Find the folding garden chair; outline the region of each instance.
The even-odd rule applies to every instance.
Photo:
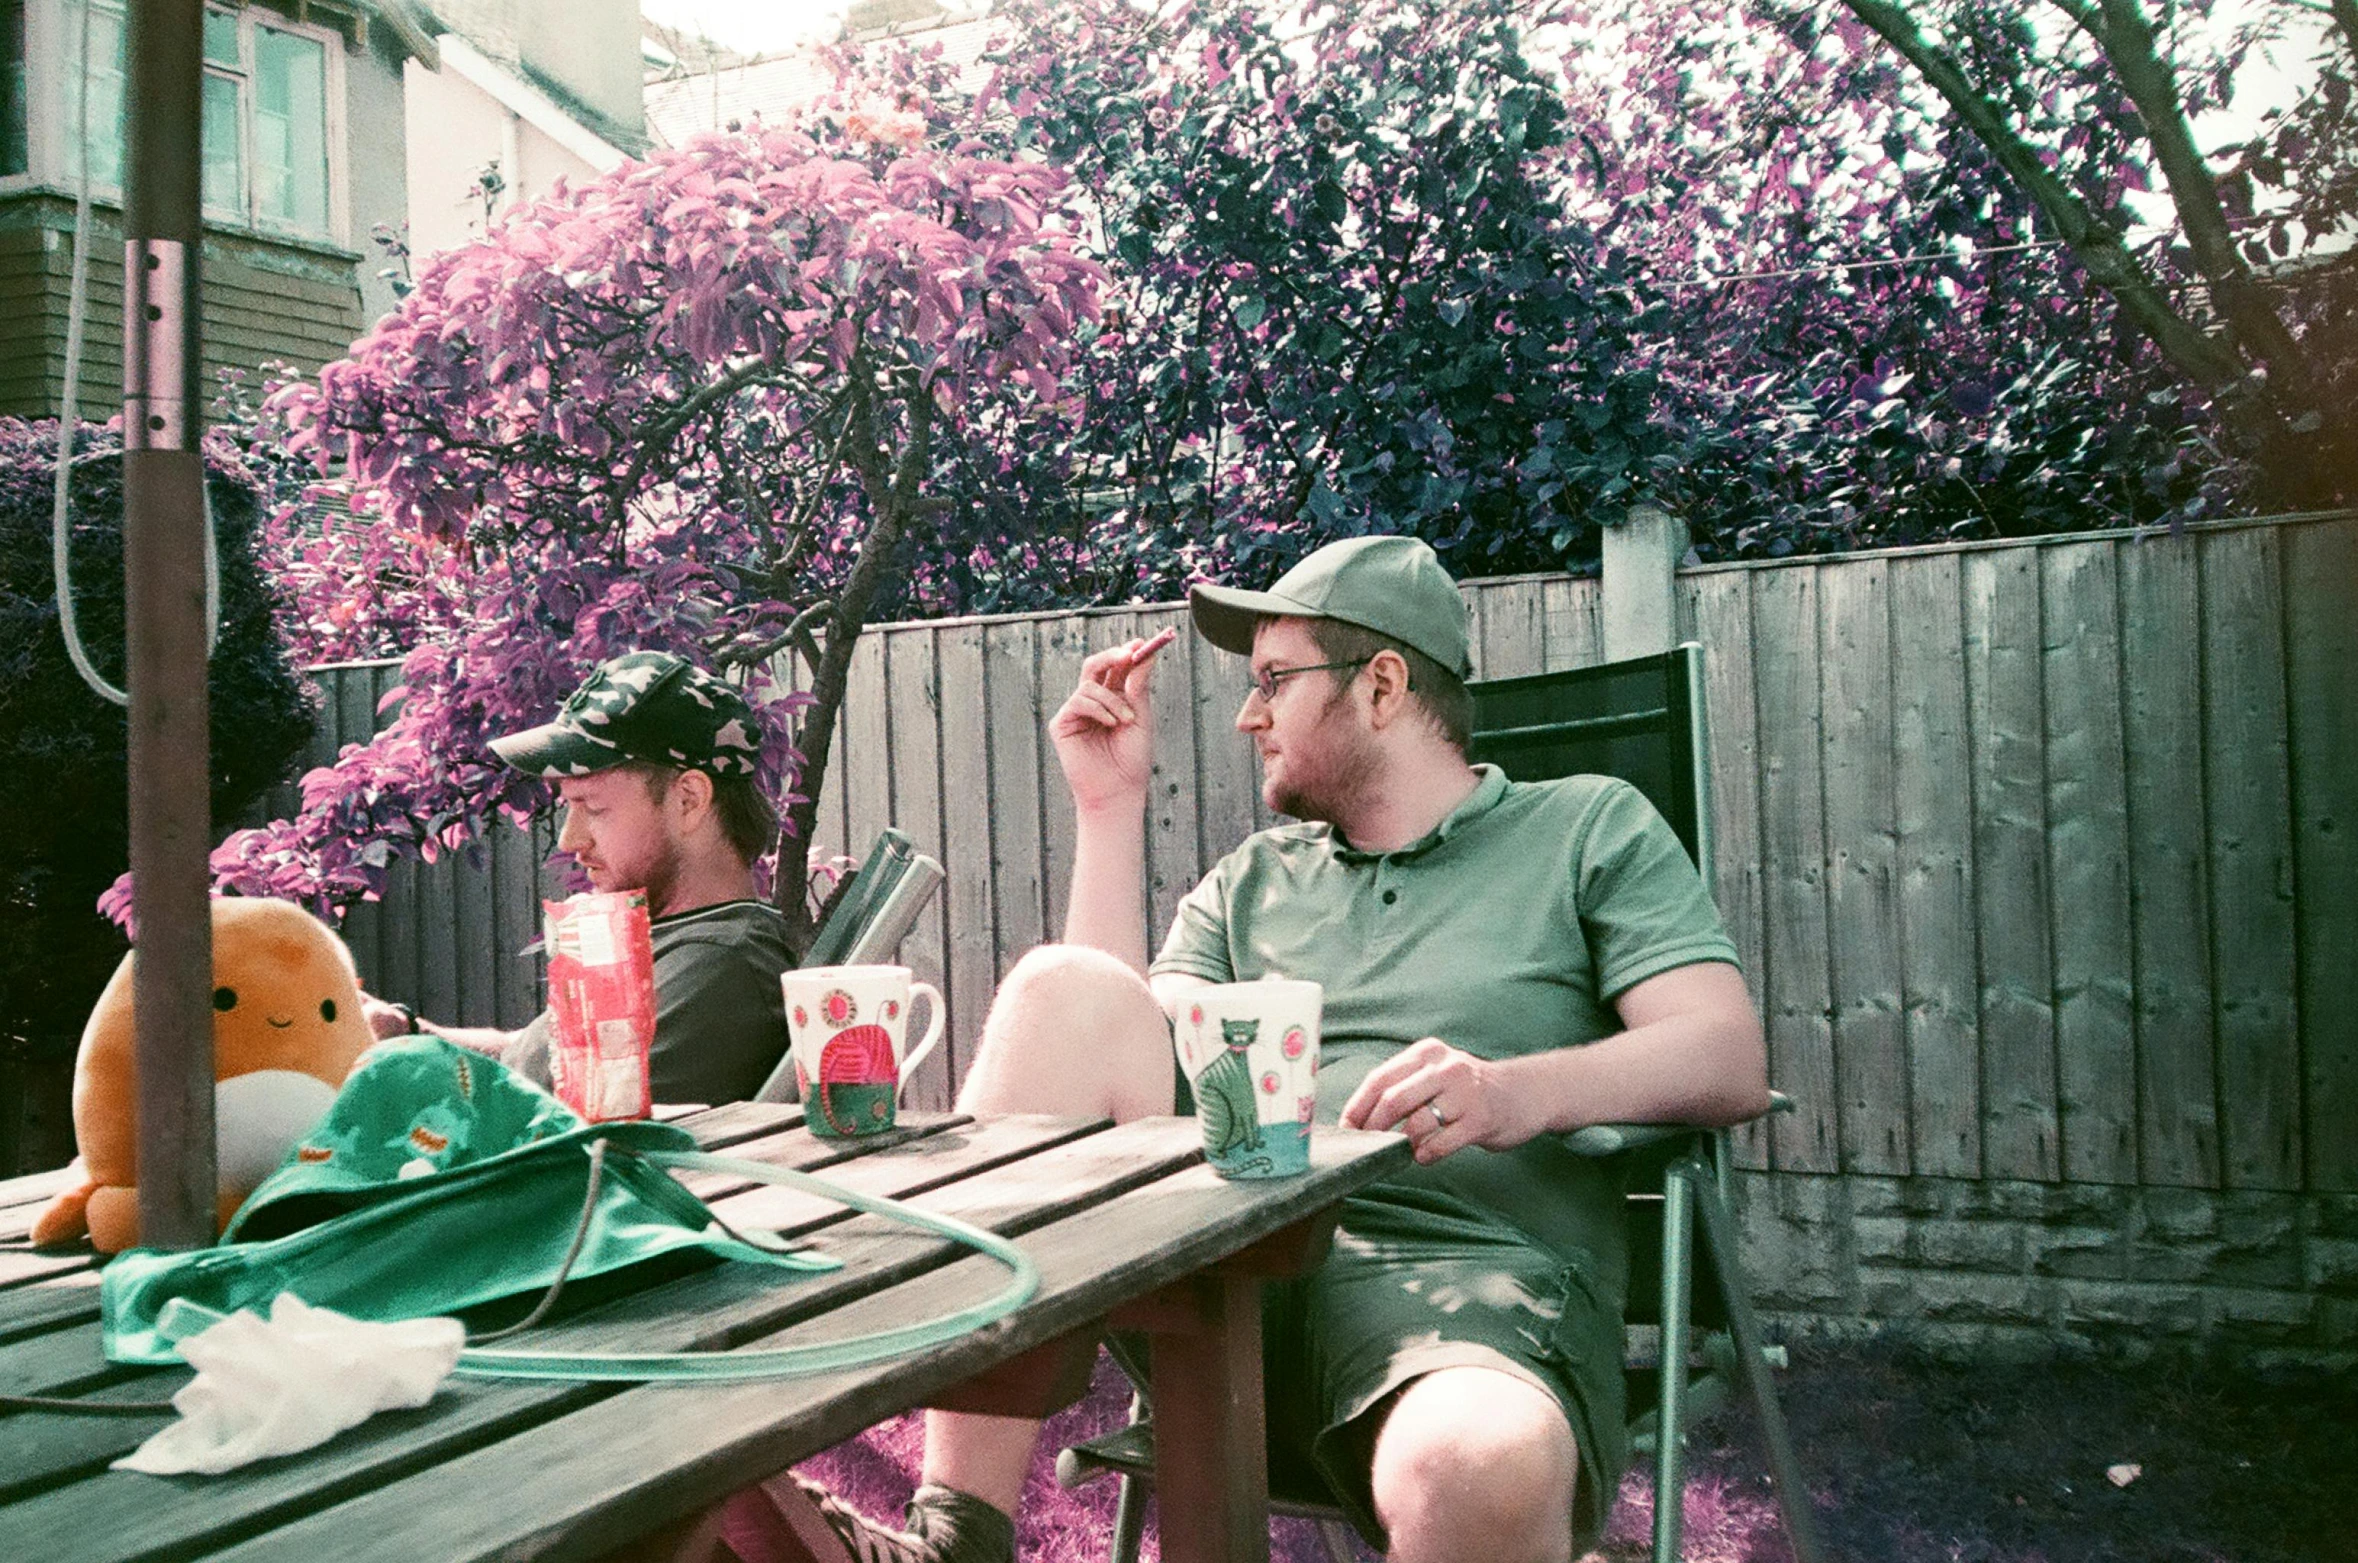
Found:
[[[1632,1450],[1653,1457],[1656,1479],[1654,1563],[1674,1563],[1679,1554],[1683,1513],[1683,1443],[1688,1424],[1741,1386],[1759,1415],[1785,1525],[1800,1563],[1818,1563],[1823,1555],[1768,1369],[1776,1357],[1764,1346],[1737,1262],[1735,1227],[1727,1205],[1727,1131],[1683,1125],[1594,1125],[1566,1137],[1569,1147],[1581,1155],[1616,1158],[1628,1192],[1631,1270],[1626,1316],[1632,1348],[1627,1360]],[[1590,773],[1625,778],[1652,801],[1707,876],[1711,859],[1707,730],[1700,645],[1688,642],[1666,653],[1565,672],[1473,684],[1475,723],[1469,758],[1497,764],[1517,781]],[[1139,1397],[1131,1427],[1061,1452],[1057,1476],[1067,1487],[1111,1471],[1123,1480],[1114,1538],[1114,1563],[1135,1563],[1146,1483],[1154,1469],[1150,1407]],[[1331,1555],[1346,1563],[1345,1521],[1314,1473],[1272,1462],[1271,1512],[1319,1519]],[[1146,1382],[1142,1363],[1119,1341],[1113,1351],[1137,1384]],[[1775,1093],[1772,1110],[1791,1110],[1791,1101]]]

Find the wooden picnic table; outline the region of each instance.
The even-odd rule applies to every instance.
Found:
[[[999,1323],[928,1351],[822,1376],[715,1387],[452,1379],[425,1409],[383,1414],[313,1450],[215,1477],[156,1478],[107,1468],[167,1420],[0,1412],[0,1559],[95,1563],[171,1558],[413,1563],[423,1560],[592,1558],[691,1518],[730,1493],[917,1405],[1039,1416],[1080,1396],[1107,1321],[1150,1334],[1160,1442],[1162,1554],[1173,1563],[1267,1559],[1258,1305],[1259,1281],[1316,1263],[1342,1196],[1409,1161],[1401,1136],[1321,1129],[1305,1176],[1227,1183],[1203,1165],[1196,1121],[1165,1117],[1126,1124],[1026,1116],[911,1115],[894,1134],[851,1146],[810,1136],[796,1107],[739,1103],[682,1118],[703,1148],[816,1172],[865,1192],[901,1197],[1016,1239],[1042,1272],[1039,1294]],[[587,1351],[764,1348],[827,1341],[934,1317],[999,1291],[1006,1267],[957,1244],[791,1190],[695,1174],[683,1179],[734,1225],[782,1232],[844,1262],[842,1270],[786,1280],[756,1264],[674,1261],[575,1283],[551,1320],[504,1347]],[[97,1270],[87,1253],[36,1253],[22,1247],[31,1220],[63,1174],[0,1181],[0,1307],[0,1393],[152,1402],[186,1382],[186,1369],[121,1370],[104,1363],[99,1346]]]

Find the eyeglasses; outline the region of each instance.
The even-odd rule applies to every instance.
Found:
[[[1361,667],[1373,659],[1369,656],[1343,661],[1288,667],[1268,667],[1252,674],[1253,686],[1266,703],[1273,703],[1277,694],[1279,680],[1303,673]]]

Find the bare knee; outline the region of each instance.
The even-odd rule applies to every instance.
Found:
[[[1046,944],[1025,953],[1002,981],[985,1022],[979,1051],[959,1100],[966,1110],[1104,1113],[1122,1120],[1172,1110],[1172,1064],[1167,1021],[1142,976],[1111,954],[1081,946]]]
[[[1569,1425],[1554,1398],[1521,1378],[1489,1368],[1464,1368],[1439,1371],[1414,1380],[1400,1395],[1377,1438],[1371,1475],[1377,1509],[1392,1543],[1392,1557],[1406,1563],[1426,1563],[1468,1555],[1478,1537],[1480,1554],[1494,1563],[1563,1563],[1570,1555],[1572,1508],[1578,1453]]]

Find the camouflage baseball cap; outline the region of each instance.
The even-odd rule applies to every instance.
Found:
[[[586,775],[634,760],[704,771],[716,777],[753,776],[761,740],[759,721],[739,690],[670,652],[638,651],[615,657],[597,667],[548,724],[492,740],[490,746],[507,765],[550,779]]]

